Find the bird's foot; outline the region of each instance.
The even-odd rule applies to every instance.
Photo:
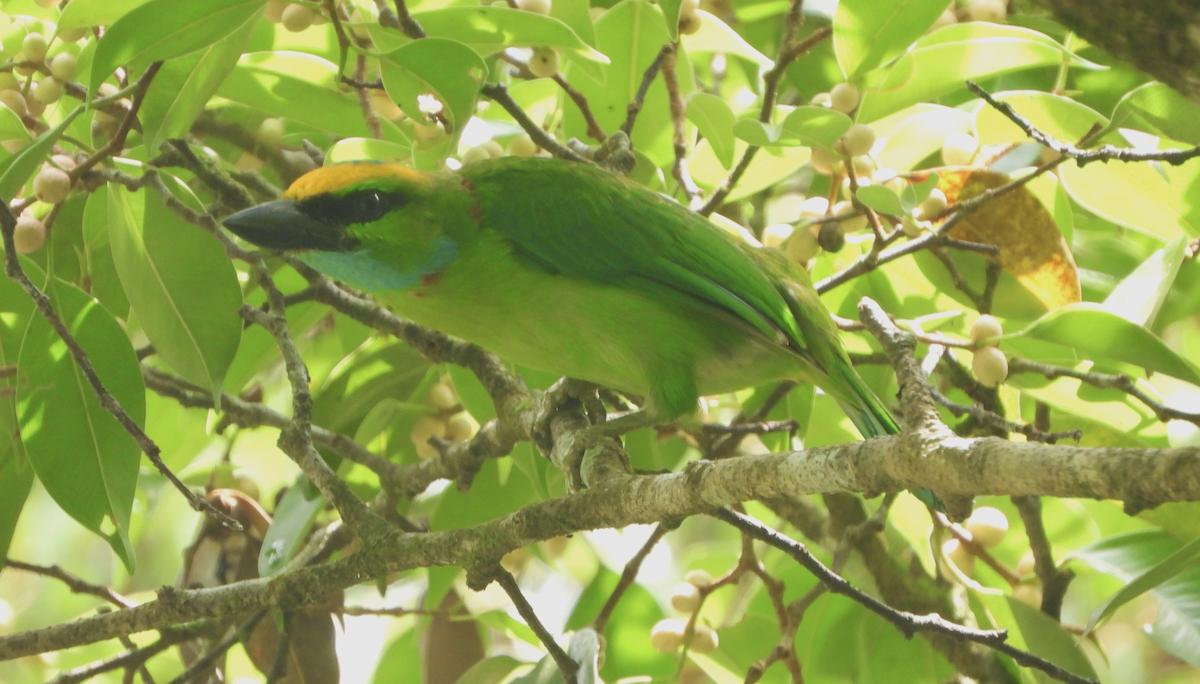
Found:
[[[632,471],[619,436],[650,424],[646,412],[630,413],[611,420],[594,384],[565,378],[554,385],[541,396],[539,414],[531,431],[534,442],[544,456],[561,469],[566,479],[568,491],[575,492],[609,479],[628,475]]]

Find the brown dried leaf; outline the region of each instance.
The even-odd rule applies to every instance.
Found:
[[[956,239],[999,247],[1001,266],[1013,275],[1050,310],[1081,300],[1081,291],[1077,269],[1070,250],[1050,213],[1027,187],[1021,186],[990,201],[977,211],[960,222],[949,234]],[[1009,182],[1009,176],[975,167],[948,167],[936,169],[940,177],[938,185],[951,204],[972,198]]]

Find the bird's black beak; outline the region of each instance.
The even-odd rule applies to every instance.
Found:
[[[346,235],[344,226],[325,222],[305,212],[300,204],[293,200],[277,200],[246,209],[225,218],[222,222],[227,229],[249,242],[266,249],[289,251],[300,250],[345,251],[354,247],[354,240]]]

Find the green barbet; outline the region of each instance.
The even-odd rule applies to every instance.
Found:
[[[223,221],[232,232],[261,247],[287,251],[330,277],[369,292],[400,315],[422,325],[466,339],[521,365],[646,396],[650,415],[668,420],[695,412],[698,396],[725,393],[783,378],[811,382],[835,398],[864,437],[898,433],[896,421],[853,369],[828,312],[821,304],[805,271],[775,249],[753,247],[670,199],[597,167],[551,159],[510,157],[468,164],[456,172],[423,173],[403,166],[371,162],[338,164],[314,170],[293,183],[282,199],[238,212]]]

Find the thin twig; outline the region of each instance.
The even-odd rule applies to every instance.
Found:
[[[678,50],[678,43],[663,47],[661,69],[667,92],[671,119],[673,127],[673,145],[675,160],[673,167],[673,175],[686,195],[689,208],[698,209],[702,202],[702,192],[690,175],[687,164],[688,142],[686,134],[686,113],[680,91],[676,69]]]
[[[1068,586],[1075,576],[1074,572],[1068,568],[1059,569],[1054,562],[1051,546],[1042,517],[1042,505],[1040,497],[1032,496],[1015,496],[1010,498],[1017,508],[1023,522],[1035,563],[1035,571],[1042,584],[1043,598],[1040,609],[1058,622],[1061,618],[1062,605]]]
[[[671,528],[660,523],[655,528],[644,544],[626,564],[616,585],[592,623],[592,627],[599,635],[604,633],[608,621],[622,596],[633,584],[642,564],[652,550]]]
[[[659,70],[666,53],[672,46],[668,42],[659,52],[643,74],[640,86],[633,99],[627,107],[627,117],[620,129],[628,136],[632,137],[632,131],[638,115],[643,107],[644,101],[650,87]]]
[[[541,622],[532,607],[522,593],[513,575],[498,565],[489,569],[487,575],[501,586],[513,602],[518,612],[528,626],[536,634],[558,666],[566,684],[575,684],[580,665],[569,656],[556,641],[553,636]]]
[[[481,92],[488,97],[502,106],[532,138],[541,148],[549,152],[556,157],[582,163],[593,163],[560,143],[534,122],[522,108],[513,100],[506,87],[499,83],[488,83],[482,87]]]
[[[599,142],[605,142],[607,136],[595,118],[585,95],[570,85],[560,73],[555,73],[552,78],[576,105],[584,118],[587,126],[587,135]]]
[[[110,587],[91,583],[66,571],[58,565],[48,566],[42,566],[15,560],[10,558],[4,562],[4,566],[59,580],[64,584],[74,593],[93,595],[122,608],[130,608],[139,604],[113,591]]]

